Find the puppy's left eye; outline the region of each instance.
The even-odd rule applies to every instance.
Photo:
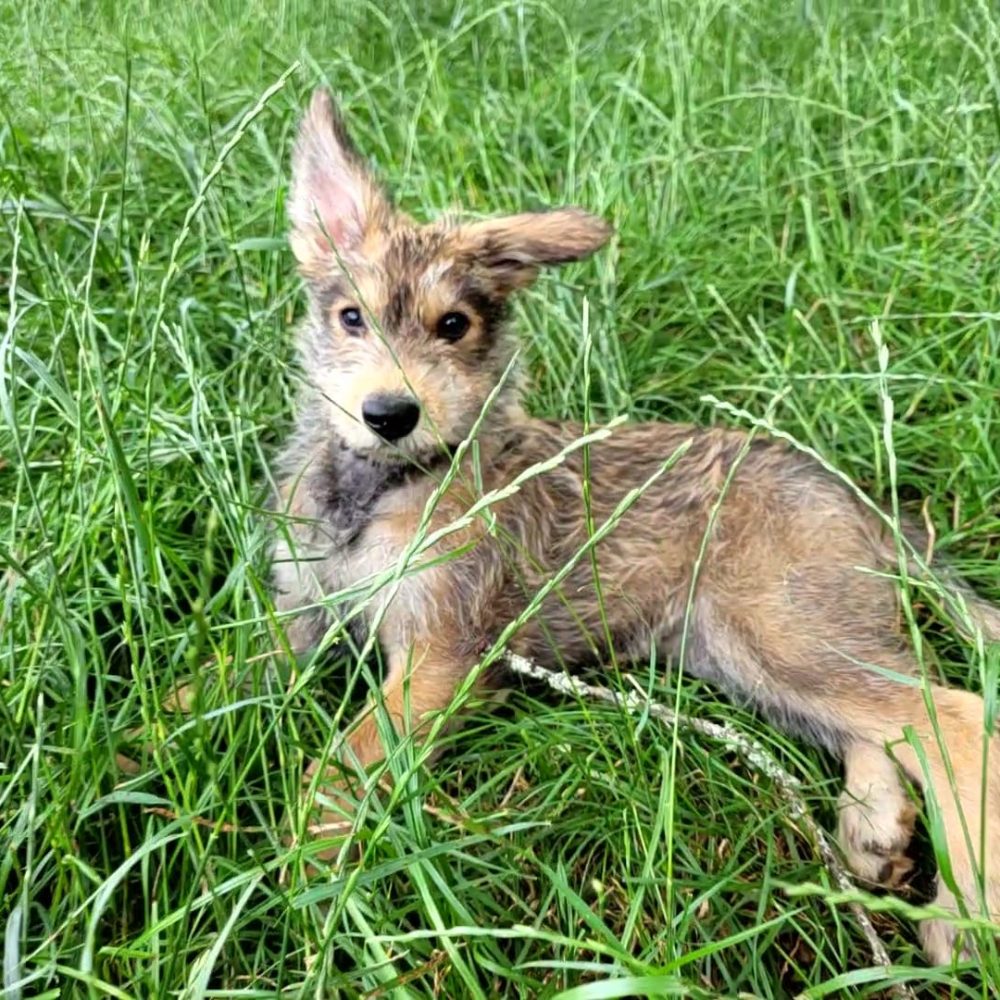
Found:
[[[470,319],[464,312],[453,311],[444,314],[438,321],[436,327],[436,332],[439,337],[450,342],[456,342],[464,336],[470,327]]]
[[[346,331],[353,335],[358,335],[364,331],[365,326],[364,319],[360,310],[356,307],[347,307],[340,311],[340,320],[341,324]]]

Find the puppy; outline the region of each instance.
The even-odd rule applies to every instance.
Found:
[[[984,702],[974,694],[926,683],[899,626],[897,545],[886,521],[802,452],[737,431],[657,423],[617,425],[581,444],[582,426],[531,418],[524,412],[507,321],[509,300],[546,266],[587,258],[609,239],[610,226],[579,207],[473,222],[419,224],[394,207],[356,152],[327,92],[316,92],[297,136],[289,201],[290,241],[308,290],[308,316],[299,332],[298,350],[308,383],[282,456],[278,509],[289,516],[273,550],[276,604],[293,652],[313,649],[333,621],[349,618],[358,635],[374,631],[389,663],[382,691],[348,730],[338,761],[312,764],[306,777],[324,804],[310,832],[327,843],[311,856],[330,857],[351,821],[350,771],[363,772],[385,756],[380,732],[418,735],[462,693],[485,690],[490,677],[478,667],[483,650],[505,635],[508,650],[545,663],[647,656],[652,645],[666,658],[683,651],[685,671],[717,684],[786,730],[839,755],[846,771],[837,834],[848,863],[864,879],[892,886],[906,873],[915,813],[902,778],[919,783],[943,823],[958,895],[971,914],[1000,917],[1000,747],[984,725]],[[948,920],[928,919],[920,927],[926,954],[935,964],[949,961],[959,934]],[[954,581],[971,620],[989,639],[1000,639],[1000,612]],[[960,913],[959,898],[939,879],[936,903]],[[594,532],[613,524],[590,552]]]

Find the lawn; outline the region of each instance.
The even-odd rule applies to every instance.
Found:
[[[289,425],[297,381],[291,332],[305,300],[284,236],[289,154],[298,115],[318,81],[337,92],[356,136],[406,208],[421,218],[458,205],[478,214],[577,202],[614,220],[618,235],[598,258],[545,277],[518,305],[534,413],[552,417],[634,417],[776,427],[869,492],[933,520],[937,543],[984,594],[1000,600],[1000,15],[984,1],[636,0],[632,3],[409,0],[376,3],[6,3],[0,7],[0,637],[0,823],[4,997],[529,997],[883,995],[904,982],[919,996],[987,996],[1000,975],[998,948],[983,936],[977,961],[955,970],[926,968],[905,906],[925,902],[934,863],[926,851],[910,889],[896,897],[862,895],[893,965],[881,968],[802,822],[776,783],[706,736],[518,681],[501,711],[476,713],[435,767],[371,803],[362,864],[312,880],[280,874],[290,857],[277,832],[303,766],[344,717],[352,663],[333,651],[292,688],[269,666],[266,500],[269,462]],[[797,780],[812,816],[834,827],[838,765],[727,703],[719,693],[657,663],[657,698],[691,716],[730,725],[763,744]],[[1000,657],[960,639],[920,607],[927,669],[996,695]]]

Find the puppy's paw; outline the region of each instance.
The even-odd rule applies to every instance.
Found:
[[[950,965],[958,952],[959,961],[965,961],[972,957],[963,939],[963,932],[952,923],[942,917],[922,921],[919,926],[919,935],[925,956],[932,965]],[[938,892],[933,903],[958,914],[959,910],[954,894],[942,884],[938,876]]]
[[[930,963],[936,965],[950,965],[955,958],[962,962],[975,960],[975,939],[978,932],[962,930],[946,918],[933,918],[920,922],[919,934],[925,955]],[[964,915],[974,918],[984,919],[985,915],[979,890],[969,872],[968,888],[964,893],[965,907],[960,907],[953,892],[943,884],[939,874],[934,905],[954,913],[957,917]],[[995,938],[1000,942],[1000,884],[987,882],[986,889],[991,922],[995,925]],[[967,880],[959,873],[959,885]]]
[[[358,800],[355,787],[357,779],[348,776],[341,768],[327,767],[318,785],[314,782],[320,764],[313,760],[303,775],[303,788],[298,823],[287,817],[284,826],[283,842],[303,864],[306,874],[310,877],[357,860],[357,845],[352,843],[357,821]]]
[[[970,960],[971,956],[967,948],[961,944],[962,932],[946,919],[931,919],[920,922],[919,935],[925,956],[931,965],[951,965],[957,947],[960,961]]]
[[[905,854],[913,835],[916,813],[913,805],[905,795],[898,794],[895,789],[874,790],[863,802],[846,791],[840,796],[837,838],[848,865],[855,874],[868,883],[889,887],[897,886],[911,870],[914,862]]]

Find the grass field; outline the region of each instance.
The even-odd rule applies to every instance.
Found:
[[[420,216],[458,204],[480,213],[576,201],[615,220],[619,236],[598,259],[544,279],[518,307],[538,415],[662,417],[739,425],[765,416],[875,496],[932,516],[939,543],[983,593],[1000,600],[1000,159],[1000,15],[982,0],[961,3],[745,0],[636,0],[625,13],[595,0],[348,3],[13,4],[0,5],[0,205],[0,811],[5,997],[532,997],[878,995],[905,981],[920,995],[987,996],[1000,977],[998,949],[982,939],[980,965],[928,970],[900,906],[881,896],[873,919],[895,966],[875,968],[863,935],[777,787],[708,740],[520,684],[501,712],[476,715],[434,771],[411,779],[412,798],[369,825],[362,867],[310,883],[277,878],[287,854],[274,831],[297,792],[302,761],[328,739],[351,665],[330,656],[305,689],[288,692],[268,675],[266,530],[260,517],[268,461],[289,424],[296,381],[289,334],[304,301],[283,234],[289,151],[297,116],[315,82],[328,81],[404,206]],[[810,809],[828,829],[835,822],[837,764],[786,739],[693,680],[663,675],[658,695],[688,714],[731,724],[762,742],[801,781]],[[927,660],[957,683],[996,692],[1000,660],[961,641],[926,614]],[[194,677],[192,712],[172,711],[171,691]],[[906,903],[920,903],[934,862],[927,858]],[[880,380],[873,320],[888,346],[888,371]],[[584,375],[583,329],[594,339],[589,380]],[[895,405],[886,423],[880,385]]]

